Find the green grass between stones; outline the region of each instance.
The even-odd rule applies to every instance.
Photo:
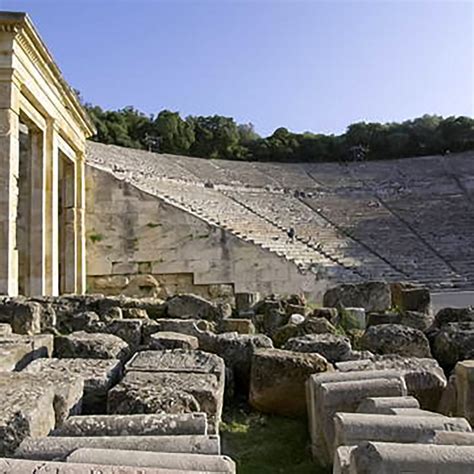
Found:
[[[227,410],[224,414],[224,421],[221,425],[221,432],[223,452],[233,458],[237,464],[237,473],[242,474],[273,474],[277,473],[294,474],[330,474],[332,470],[321,468],[312,462],[309,450],[309,441],[306,419],[297,419],[266,415],[241,409],[234,408]]]

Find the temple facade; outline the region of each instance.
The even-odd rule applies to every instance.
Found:
[[[82,293],[85,289],[85,188],[84,183],[86,138],[94,134],[94,127],[75,94],[65,81],[49,52],[26,14],[1,12],[0,17],[0,294],[17,295],[56,295],[60,293]]]

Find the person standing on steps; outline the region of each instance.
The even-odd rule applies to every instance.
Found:
[[[295,238],[295,229],[291,227],[290,227],[287,232],[288,238],[292,241],[290,242],[294,242]]]

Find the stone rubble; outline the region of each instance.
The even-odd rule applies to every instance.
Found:
[[[219,428],[225,401],[232,403],[233,397],[245,396],[254,410],[281,416],[308,416],[312,455],[317,464],[332,465],[334,473],[363,474],[367,457],[364,447],[368,442],[380,456],[375,464],[382,474],[402,450],[408,463],[417,461],[418,446],[434,446],[434,460],[445,455],[454,461],[443,472],[457,474],[474,448],[472,431],[474,390],[473,360],[460,360],[466,351],[453,352],[449,361],[436,359],[436,341],[449,329],[461,341],[465,325],[472,324],[470,310],[446,309],[431,317],[426,292],[409,287],[393,291],[403,313],[394,313],[387,301],[387,287],[377,283],[359,288],[353,284],[332,292],[336,307],[310,309],[298,295],[279,297],[275,295],[258,301],[242,296],[241,309],[230,315],[227,308],[187,294],[167,301],[119,297],[75,296],[29,300],[0,300],[0,314],[4,314],[0,328],[0,456],[12,458],[8,472],[26,472],[44,462],[45,467],[72,474],[99,464],[103,472],[136,472],[207,472],[236,473],[236,463],[220,454]],[[26,323],[13,325],[14,307],[20,307]],[[39,320],[39,328],[47,328],[52,334],[25,334]],[[385,340],[379,332],[396,327]],[[451,372],[442,371],[450,366],[455,367]],[[393,323],[384,323],[394,314]]]

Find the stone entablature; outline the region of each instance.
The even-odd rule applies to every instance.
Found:
[[[28,16],[23,13],[0,12],[0,294],[15,295],[19,293],[35,295],[84,292],[85,288],[85,236],[84,209],[85,203],[84,172],[85,140],[94,133],[94,127],[75,94],[63,78],[50,53],[40,38]]]

